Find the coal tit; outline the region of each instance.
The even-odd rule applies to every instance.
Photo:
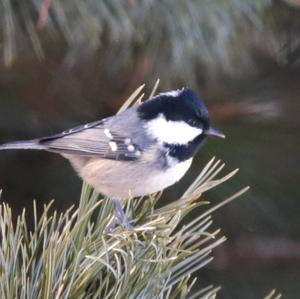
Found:
[[[0,150],[11,149],[29,149],[44,150],[60,154],[69,160],[76,171],[82,179],[95,188],[99,192],[114,199],[114,204],[116,215],[127,227],[131,226],[126,219],[117,199],[147,195],[164,189],[180,180],[190,167],[194,156],[209,135],[225,138],[223,134],[211,127],[208,111],[202,100],[191,89],[183,89],[159,94],[155,96],[136,107],[132,107],[119,114],[100,120],[73,128],[56,135],[32,140],[7,143],[0,146]]]

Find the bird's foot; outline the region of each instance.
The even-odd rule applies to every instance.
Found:
[[[118,222],[128,230],[132,230],[134,228],[126,216],[121,206],[119,199],[114,199],[116,198],[112,199],[113,203],[114,210],[115,216],[105,229],[105,234],[111,233],[116,226]]]

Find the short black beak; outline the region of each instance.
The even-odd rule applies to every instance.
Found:
[[[213,128],[209,128],[209,129],[205,131],[205,134],[209,136],[213,136],[221,138],[225,138],[225,135],[221,132],[218,130]]]

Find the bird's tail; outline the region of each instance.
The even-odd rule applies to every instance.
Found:
[[[27,149],[42,150],[46,150],[44,149],[48,148],[43,145],[39,144],[38,140],[30,140],[26,141],[19,141],[11,142],[0,145],[0,150],[20,149]]]

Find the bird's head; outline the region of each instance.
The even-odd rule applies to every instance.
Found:
[[[181,90],[172,91],[160,94],[147,101],[138,108],[139,116],[146,121],[146,128],[151,135],[163,143],[178,145],[186,145],[188,144],[197,138],[201,137],[201,142],[208,136],[213,136],[225,138],[225,135],[210,126],[210,121],[208,111],[203,101],[199,98],[195,92],[190,89],[183,89]]]

